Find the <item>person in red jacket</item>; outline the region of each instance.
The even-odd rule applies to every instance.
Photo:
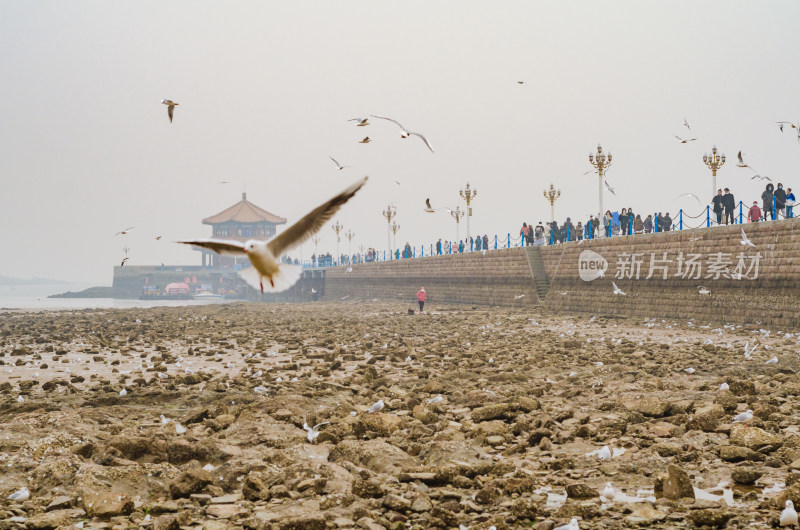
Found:
[[[417,299],[419,306],[419,310],[422,314],[424,305],[427,299],[427,294],[424,287],[421,287],[419,291],[417,293]]]
[[[761,211],[758,205],[757,201],[754,201],[753,206],[749,209],[748,216],[748,220],[751,222],[757,222],[761,220]]]

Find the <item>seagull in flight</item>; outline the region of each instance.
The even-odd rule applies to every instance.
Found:
[[[336,165],[338,170],[342,170],[347,167],[351,167],[349,166],[344,166],[339,163],[339,162],[329,155],[329,157]]]
[[[319,434],[319,429],[324,426],[330,424],[330,422],[324,422],[316,425],[310,428],[307,423],[304,421],[303,429],[307,431],[307,438],[310,443],[314,443]]]
[[[395,120],[391,118],[374,115],[370,115],[373,117],[382,119],[390,121],[394,123],[400,127],[401,131],[401,138],[407,138],[412,135],[417,136],[422,139],[431,152],[435,152],[434,151],[429,141],[422,134],[410,131],[405,128],[402,124]]]
[[[614,293],[615,295],[619,295],[626,296],[626,293],[619,288],[615,283],[616,282],[612,282],[613,290],[614,288]]]
[[[684,193],[675,198],[678,199],[684,196],[688,197],[693,198],[701,205],[702,205],[702,203],[700,199],[695,195],[691,193]]]
[[[163,99],[162,98],[161,103],[167,105],[168,107],[168,115],[170,123],[172,123],[173,119],[174,112],[175,106],[177,106],[180,104],[168,99]]]
[[[157,239],[157,241],[162,239],[162,236],[158,235],[160,236],[156,236],[155,239],[156,241]]]
[[[363,144],[370,143],[371,141],[371,140],[367,135],[365,138],[358,142]]]
[[[114,236],[119,235],[127,235],[129,232],[130,231],[136,227],[131,226],[114,234]]]
[[[752,177],[751,176],[751,180],[757,179],[770,181],[771,183],[772,179],[771,178],[767,176],[763,176],[763,177],[757,174]]]
[[[129,259],[128,257],[125,257],[122,261],[120,265],[120,267],[123,267],[125,264]]]
[[[427,197],[425,201],[426,207],[424,210],[425,212],[430,213],[434,213],[436,210],[433,209],[430,203],[430,199],[428,198]]]
[[[679,143],[685,144],[689,142],[697,140],[697,138],[693,138],[685,139],[680,137],[676,135],[673,136],[681,142]]]
[[[269,241],[249,240],[243,243],[234,240],[202,239],[183,241],[179,243],[207,248],[217,253],[239,256],[246,255],[252,266],[242,270],[239,274],[247,283],[263,292],[282,292],[292,287],[302,275],[302,267],[281,263],[280,257],[289,250],[301,244],[321,229],[323,225],[333,217],[337,211],[359,191],[367,181],[369,177],[364,177],[316,208],[280,234]],[[269,283],[265,289],[265,280]]]
[[[750,246],[756,249],[756,245],[752,243],[746,235],[743,229],[741,229],[742,239],[740,242],[741,245],[746,246]]]
[[[230,181],[222,180],[224,181],[220,181],[219,184],[228,184],[229,182]]]
[[[608,190],[614,195],[616,195],[615,190],[615,189],[610,186],[607,181],[604,180],[605,185]]]
[[[747,164],[745,164],[743,160],[742,152],[741,149],[738,153],[737,158],[738,156],[738,162],[737,167],[745,167],[749,168],[755,172],[756,172],[756,170]]]
[[[360,127],[363,126],[367,126],[371,124],[368,122],[368,118],[362,118],[358,117],[346,121],[356,121],[357,123],[356,125]]]
[[[686,119],[684,117],[684,121],[683,125],[690,131],[691,131],[691,128]]]

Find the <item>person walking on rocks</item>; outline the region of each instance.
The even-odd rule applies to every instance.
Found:
[[[427,294],[424,287],[421,287],[417,293],[417,299],[419,307],[419,310],[420,314],[423,314],[423,308],[425,303],[427,299]]]
[[[729,189],[725,187],[725,193],[723,196],[723,203],[725,214],[725,224],[735,224],[734,219],[735,204],[735,200],[733,194],[731,194]]]
[[[717,194],[712,200],[713,210],[716,216],[716,221],[718,225],[722,223],[723,202],[723,198],[722,189],[718,189]]]

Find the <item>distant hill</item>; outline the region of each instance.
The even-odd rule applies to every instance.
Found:
[[[64,281],[42,278],[37,278],[23,279],[8,277],[0,274],[0,285],[40,285],[63,284],[71,283]]]

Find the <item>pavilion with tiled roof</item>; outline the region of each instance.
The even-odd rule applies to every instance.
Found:
[[[202,224],[212,225],[212,237],[218,239],[231,239],[243,242],[250,239],[265,240],[269,239],[275,235],[277,226],[286,223],[286,219],[271,213],[248,201],[246,193],[242,193],[242,200],[232,206],[217,214],[202,220]],[[204,249],[197,248],[202,254],[202,266],[222,267],[229,266],[235,266],[238,260],[234,257],[220,255]]]

